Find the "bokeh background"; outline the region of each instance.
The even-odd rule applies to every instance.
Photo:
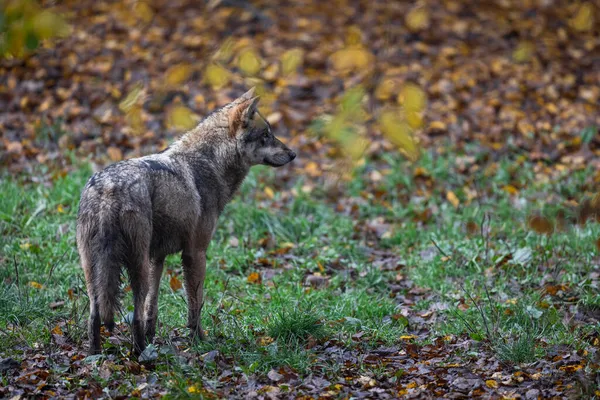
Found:
[[[598,147],[600,60],[597,2],[547,0],[471,2],[467,1],[281,1],[67,1],[39,3],[33,0],[5,1],[0,28],[0,91],[2,164],[14,171],[26,170],[32,161],[65,168],[64,150],[102,162],[115,161],[160,150],[183,131],[194,126],[201,117],[253,86],[261,96],[261,112],[300,154],[294,173],[315,177],[339,173],[337,162],[379,157],[382,153],[400,150],[409,160],[417,160],[422,148],[485,154],[485,161],[507,154],[524,157],[549,168],[577,168],[592,161]]]

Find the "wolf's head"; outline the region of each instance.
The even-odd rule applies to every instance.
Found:
[[[277,167],[282,166],[292,161],[297,155],[278,139],[274,136],[270,125],[266,119],[258,112],[257,107],[259,98],[254,95],[254,89],[251,89],[233,102],[226,108],[229,122],[229,134],[232,140],[236,141],[237,150],[244,160],[249,165],[255,165],[262,164]]]

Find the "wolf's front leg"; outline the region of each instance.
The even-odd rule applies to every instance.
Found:
[[[203,305],[203,288],[206,270],[206,250],[196,250],[185,252],[182,255],[185,283],[188,301],[188,328],[190,329],[192,337],[203,339],[205,334],[202,329],[200,316]]]

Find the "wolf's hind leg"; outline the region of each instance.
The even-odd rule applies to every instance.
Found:
[[[144,306],[144,314],[146,339],[148,343],[151,343],[156,333],[156,329],[158,310],[158,299],[161,276],[162,276],[164,262],[164,258],[152,260],[150,270],[149,287]]]
[[[127,243],[128,255],[126,265],[128,271],[134,302],[134,312],[132,324],[133,348],[134,353],[138,355],[146,348],[145,337],[144,307],[150,284],[150,256],[149,251],[151,238],[152,226],[150,217],[135,211],[126,211],[121,214],[121,225],[127,239]]]
[[[206,262],[206,254],[205,250],[193,250],[195,251],[184,252],[182,256],[184,271],[185,285],[188,301],[188,324],[192,337],[203,339],[204,333],[201,325],[201,321],[200,317],[204,299],[203,296],[203,287],[205,278]]]

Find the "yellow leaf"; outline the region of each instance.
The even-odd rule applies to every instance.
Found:
[[[192,385],[187,388],[187,392],[193,394],[201,393],[200,392],[200,390],[196,384]]]
[[[30,286],[37,289],[42,289],[43,287],[43,285],[39,283],[34,281],[30,281],[29,283],[29,287]]]
[[[62,204],[60,204],[56,207],[58,208],[56,209],[58,213],[63,213],[65,212],[63,207]]]
[[[407,123],[400,118],[399,113],[391,111],[386,111],[380,115],[379,122],[381,130],[388,140],[394,144],[413,162],[418,159],[420,152],[412,131]]]
[[[259,55],[251,48],[248,48],[241,51],[238,57],[238,67],[245,75],[252,76],[257,75],[261,69],[262,61]]]
[[[423,111],[426,105],[426,96],[424,91],[417,85],[410,83],[404,85],[398,97],[398,102],[408,111],[418,112]]]
[[[57,325],[52,329],[51,333],[58,335],[63,335],[63,332],[60,326],[58,325]]]
[[[46,10],[37,14],[32,18],[31,25],[34,32],[39,39],[46,39],[54,37],[67,35],[69,31],[69,27],[66,21],[61,16]]]
[[[573,373],[583,369],[583,365],[579,364],[574,364],[576,365],[565,365],[558,368],[561,370],[569,373]]]
[[[138,82],[134,87],[127,95],[119,104],[119,109],[123,112],[127,112],[133,107],[141,101],[144,93],[144,87],[142,83]]]
[[[30,248],[31,246],[31,244],[27,242],[25,243],[20,244],[20,247],[22,250],[26,250]]]
[[[503,188],[503,190],[512,195],[515,195],[519,193],[519,191],[515,186],[511,185],[505,185]]]
[[[141,20],[146,23],[150,23],[154,16],[154,12],[150,6],[144,1],[139,1],[134,4],[133,8],[133,12],[135,16]]]
[[[512,56],[514,61],[520,63],[528,62],[531,58],[535,49],[535,48],[532,42],[524,41],[519,43],[517,47],[514,51]]]
[[[406,387],[408,389],[413,389],[417,387],[417,383],[413,381],[413,382],[408,383]]]
[[[361,30],[358,26],[354,25],[348,28],[346,34],[345,38],[345,42],[346,46],[352,46],[361,45],[362,43],[362,32]]]
[[[331,55],[330,60],[334,69],[340,72],[362,71],[372,65],[373,57],[372,53],[361,47],[357,48],[347,48],[339,50]]]
[[[299,66],[303,64],[304,57],[304,53],[303,49],[299,48],[296,48],[285,51],[281,57],[282,72],[284,76],[292,74],[296,72]]]
[[[248,275],[247,280],[250,283],[256,284],[260,284],[262,282],[262,278],[260,274],[257,272],[253,272]]]
[[[362,157],[365,151],[368,146],[368,142],[361,137],[356,135],[351,135],[353,136],[348,135],[345,140],[342,141],[342,146],[345,153],[349,155],[352,159],[356,161]]]
[[[399,339],[404,340],[411,340],[416,339],[419,337],[415,335],[403,335],[399,337],[401,338]]]
[[[460,202],[458,198],[454,192],[452,191],[448,191],[446,195],[447,200],[456,208],[458,208]]]
[[[593,29],[594,23],[594,7],[591,3],[587,2],[581,5],[578,10],[576,14],[570,21],[571,26],[575,29],[579,31],[589,31]]]
[[[136,104],[127,111],[125,118],[126,123],[134,134],[142,134],[145,130],[145,126],[143,116],[143,108],[141,104]]]
[[[492,379],[493,380],[486,380],[485,383],[488,388],[494,389],[498,388],[498,383],[497,381]]]
[[[192,74],[193,70],[190,64],[184,63],[182,64],[174,65],[167,69],[165,73],[165,81],[167,85],[173,85],[171,86],[177,85],[187,80]]]
[[[228,37],[221,45],[220,47],[214,55],[212,59],[225,63],[229,62],[233,56],[236,44],[232,37]]]
[[[182,105],[178,105],[171,107],[167,113],[167,119],[166,124],[168,128],[178,130],[188,130],[194,128],[199,120],[198,116],[194,113],[188,108]]]
[[[274,193],[273,189],[272,189],[269,187],[265,187],[264,192],[265,194],[269,199],[273,199],[275,194]]]
[[[409,126],[413,129],[417,129],[423,126],[423,119],[420,112],[416,112],[408,111],[406,113],[406,120]]]
[[[178,279],[176,275],[172,275],[169,282],[171,289],[176,292],[182,288],[182,284],[180,280]]]
[[[272,337],[268,336],[263,336],[259,338],[258,342],[260,346],[266,346],[272,343],[274,340]]]
[[[305,166],[305,170],[307,174],[313,177],[317,177],[322,175],[322,171],[317,163],[313,161],[309,161]]]
[[[217,64],[211,64],[206,67],[205,73],[205,80],[211,85],[213,89],[220,89],[225,86],[230,82],[231,78],[231,74],[228,70]]]
[[[427,128],[431,131],[446,131],[447,129],[447,127],[445,123],[441,121],[434,121],[429,124],[429,128]]]
[[[405,17],[405,22],[409,30],[414,32],[426,29],[429,27],[430,21],[429,14],[427,10],[421,6],[417,8],[413,8]]]
[[[379,100],[385,101],[392,97],[399,86],[397,80],[391,78],[387,78],[382,80],[379,84],[375,90],[375,97]]]

